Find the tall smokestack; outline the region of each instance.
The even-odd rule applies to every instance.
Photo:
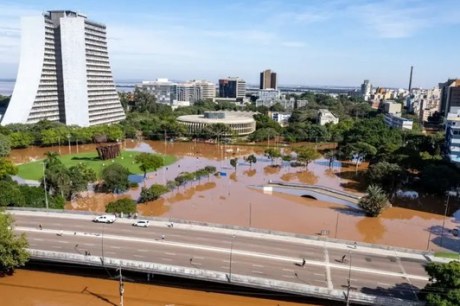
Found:
[[[413,67],[414,66],[411,66],[410,74],[409,87],[408,89],[410,94],[411,91],[412,85]]]

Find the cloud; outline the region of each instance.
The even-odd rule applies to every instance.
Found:
[[[257,30],[236,30],[234,31],[203,31],[202,34],[209,37],[224,39],[248,43],[261,44],[268,44],[272,43],[277,39],[277,35],[273,32]]]

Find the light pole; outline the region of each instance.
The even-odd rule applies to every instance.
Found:
[[[450,196],[455,196],[457,195],[456,191],[448,191],[447,194],[447,200],[445,206],[445,210],[443,219],[442,228],[441,237],[440,246],[443,247],[443,240],[445,225],[446,216],[448,211],[449,202],[450,198]]]
[[[231,282],[232,274],[232,260],[233,248],[234,238],[237,236],[233,235],[232,234],[231,243],[230,254],[229,271],[229,282]]]
[[[249,227],[253,226],[252,225],[252,202],[250,202],[249,205]]]
[[[101,260],[103,267],[104,265],[104,232],[105,226],[104,228],[105,223],[102,223],[102,227],[101,242]]]
[[[71,148],[70,141],[71,135],[69,134],[67,134],[68,144],[69,152],[69,156],[71,153]]]
[[[46,208],[48,211],[49,206],[48,199],[47,191],[46,178],[45,169],[46,171],[46,163],[44,160],[43,165],[43,174],[44,180],[43,178],[44,183],[45,199]]]
[[[124,286],[122,272],[121,264],[120,262],[119,273],[119,284],[120,302],[120,306],[123,306],[124,304]]]
[[[349,253],[349,271],[347,283],[346,303],[347,306],[351,305],[350,304],[350,298],[351,280],[351,267],[352,261],[351,250]]]

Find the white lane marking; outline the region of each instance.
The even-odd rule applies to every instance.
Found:
[[[135,254],[134,253],[133,257],[140,258],[146,258],[144,256]]]
[[[204,257],[202,256],[193,256],[194,259],[204,259]]]
[[[377,282],[377,284],[379,284],[383,286],[392,286],[395,284],[390,284],[381,282]]]
[[[123,241],[147,243],[151,244],[166,245],[174,247],[215,252],[218,253],[228,254],[229,252],[228,248],[216,247],[169,241],[162,241],[133,237],[128,237],[105,234],[104,239]],[[254,252],[250,251],[233,249],[233,254],[266,259],[282,261],[293,263],[298,262],[298,257],[293,257],[263,253]],[[384,275],[390,277],[396,277],[400,278],[402,275],[401,273],[362,267],[354,266],[351,267],[352,271],[367,273],[371,274]],[[16,227],[15,230],[20,231],[39,232],[45,234],[51,234],[55,235],[57,231],[49,231],[36,229],[34,228]],[[348,270],[349,266],[327,262],[326,265],[330,268]],[[309,265],[323,267],[325,266],[325,262],[316,260],[306,260],[306,264]],[[404,277],[419,280],[427,281],[430,279],[425,275],[412,275],[408,274]],[[96,234],[84,235],[81,233],[77,234],[90,238],[100,238]],[[74,231],[64,231],[64,235],[74,236]],[[223,262],[229,263],[228,259]],[[112,248],[121,248],[113,246]],[[44,241],[42,239],[36,241]]]
[[[44,239],[38,238],[28,238],[35,241],[44,241]]]
[[[80,243],[80,245],[89,246],[94,246],[97,244],[91,243]]]
[[[250,272],[257,274],[264,274],[264,272],[255,270],[253,270]]]
[[[63,244],[68,244],[71,242],[58,240],[57,242]]]
[[[192,261],[192,265],[195,266],[202,266],[202,264],[201,263],[193,262]]]
[[[164,252],[166,255],[175,256],[176,254],[177,253],[168,252]]]
[[[294,272],[294,270],[292,269],[288,269],[284,268],[281,270],[289,272]]]
[[[149,252],[149,250],[143,249],[139,249],[136,251],[143,252]]]
[[[264,266],[263,265],[255,264],[251,264],[251,266],[256,267],[263,268]]]
[[[109,246],[109,248],[117,249],[121,249],[121,247],[115,246]]]
[[[328,250],[325,246],[324,248],[325,258],[326,277],[328,288],[328,289],[332,290],[333,288],[333,284],[331,278],[331,274],[329,258]]]
[[[282,277],[287,278],[296,278],[292,275],[282,275]]]
[[[322,277],[325,276],[324,274],[320,273],[313,273],[313,275],[320,276]]]
[[[64,247],[56,245],[52,247],[55,248],[61,249]]]

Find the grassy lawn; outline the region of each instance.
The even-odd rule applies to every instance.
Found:
[[[59,157],[66,167],[70,167],[80,163],[84,163],[94,170],[95,170],[98,176],[103,167],[113,162],[110,160],[101,161],[98,157],[97,152],[86,152],[88,153],[83,153],[67,155],[63,155]],[[38,180],[43,176],[43,165],[42,161],[36,161],[24,164],[18,166],[18,176],[19,176],[25,179]],[[134,174],[140,174],[143,172],[139,169],[139,165],[134,162],[134,158],[142,152],[130,151],[122,151],[122,153],[113,161],[120,164],[129,169],[130,172]],[[164,156],[166,166],[176,162],[176,157],[169,155]]]
[[[458,253],[446,252],[437,252],[433,255],[435,255],[435,257],[440,257],[454,259],[460,259],[460,257]]]

